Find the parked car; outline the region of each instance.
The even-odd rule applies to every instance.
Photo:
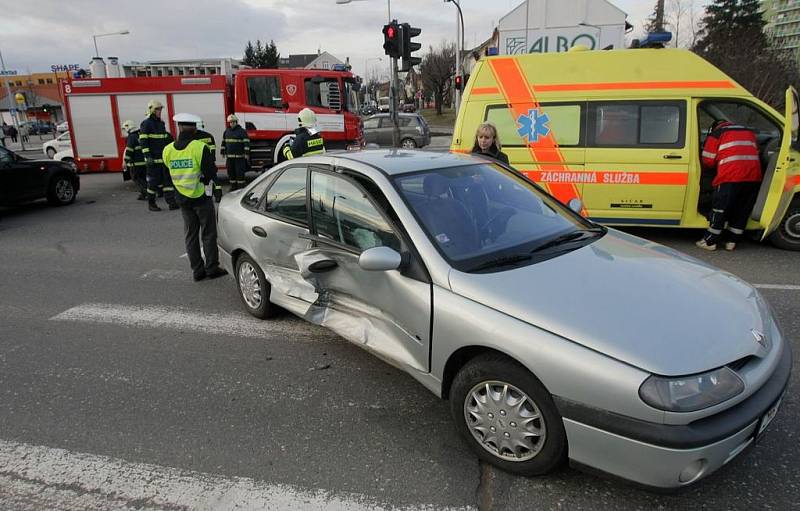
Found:
[[[417,114],[399,114],[401,146],[408,149],[423,147],[430,144],[430,129],[423,117]],[[367,143],[373,143],[382,146],[391,146],[393,138],[393,124],[389,114],[377,114],[364,120],[364,135]]]
[[[390,110],[390,98],[388,97],[382,97],[378,98],[378,111],[381,112],[389,112]]]
[[[377,109],[375,106],[369,105],[362,105],[360,112],[361,115],[366,117],[374,114],[377,113]]]
[[[74,201],[80,186],[79,178],[76,171],[69,164],[50,160],[37,160],[25,158],[6,148],[0,146],[0,205],[10,205],[45,198],[53,205],[66,205]]]
[[[59,152],[54,155],[53,160],[63,162],[69,165],[79,173],[79,170],[75,161],[72,149],[70,146],[69,148]]]
[[[411,113],[416,112],[416,107],[414,103],[403,103],[400,107],[401,111],[405,113]]]
[[[19,124],[22,126],[27,126],[29,135],[39,135],[51,133],[53,130],[52,126],[48,123],[43,121],[36,120],[34,121],[26,121]]]
[[[53,159],[55,154],[66,149],[71,149],[71,142],[70,133],[67,132],[60,135],[56,138],[43,144],[42,148],[44,153],[48,158]]]
[[[56,128],[57,132],[61,133],[66,132],[69,130],[69,126],[68,121],[64,121],[56,126]]]
[[[275,166],[244,189],[224,196],[219,208],[218,242],[222,264],[234,278],[243,305],[254,317],[271,318],[279,307],[335,332],[403,370],[449,402],[456,427],[480,458],[505,470],[524,475],[544,474],[571,458],[574,462],[649,486],[667,488],[689,485],[714,472],[759,439],[777,412],[791,373],[792,350],[760,292],[735,276],[666,247],[597,224],[580,216],[580,199],[566,207],[515,170],[471,155],[394,150],[376,150],[305,157]]]

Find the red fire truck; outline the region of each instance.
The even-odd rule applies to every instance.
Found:
[[[293,69],[247,69],[232,76],[214,75],[82,79],[72,79],[61,82],[75,163],[80,172],[121,171],[126,136],[120,127],[125,120],[131,120],[138,124],[146,117],[146,104],[154,98],[165,105],[162,117],[173,136],[177,133],[172,117],[175,113],[186,112],[197,114],[204,120],[205,128],[220,143],[228,114],[235,113],[251,138],[251,165],[253,169],[268,167],[282,160],[282,147],[291,141],[293,130],[298,127],[297,116],[300,110],[307,107],[314,110],[328,149],[342,149],[363,144],[363,125],[358,114],[358,80],[350,72],[340,71]],[[217,153],[217,166],[224,167],[224,159]]]

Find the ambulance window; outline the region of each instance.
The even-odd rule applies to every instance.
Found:
[[[248,97],[250,105],[272,108],[282,108],[282,101],[280,83],[278,77],[272,76],[261,76],[257,77],[247,77]]]
[[[720,119],[729,121],[735,124],[744,126],[755,131],[760,143],[767,139],[781,136],[781,128],[760,111],[747,103],[738,102],[706,101],[700,107],[702,121],[702,113],[715,120]],[[704,127],[701,121],[700,127],[707,130],[711,123]]]
[[[547,115],[546,127],[554,137],[557,144],[562,147],[579,146],[582,142],[582,104],[543,104],[539,106],[543,114]],[[512,147],[518,147],[526,145],[525,138],[518,132],[522,125],[518,122],[513,111],[506,105],[492,105],[487,108],[485,120],[494,124],[498,130],[498,137],[503,146]]]
[[[634,102],[592,103],[590,107],[590,136],[589,145],[595,147],[658,147],[681,148],[685,145],[684,138],[686,118],[684,101],[638,101]]]

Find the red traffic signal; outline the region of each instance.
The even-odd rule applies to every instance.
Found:
[[[457,90],[461,90],[463,85],[463,77],[460,75],[456,75],[455,78],[455,89]]]
[[[393,58],[400,58],[401,54],[402,39],[401,41],[399,26],[396,20],[393,20],[392,22],[383,26],[382,32],[384,36],[384,42],[383,47],[385,51],[385,54]]]

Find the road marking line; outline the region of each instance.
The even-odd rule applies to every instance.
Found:
[[[138,279],[145,280],[187,280],[191,274],[190,271],[178,270],[166,270],[154,269],[142,274]]]
[[[375,499],[362,494],[301,488],[279,484],[272,484],[243,477],[229,477],[150,464],[134,463],[106,456],[72,452],[61,449],[0,440],[0,508],[4,502],[14,504],[14,509],[112,509],[149,508],[217,510],[252,509],[285,510],[333,510],[376,511],[386,509],[412,509],[381,505]],[[413,508],[426,510],[434,507],[422,505]]]
[[[228,335],[255,338],[269,338],[278,335],[293,337],[298,336],[331,337],[335,336],[328,330],[311,324],[294,317],[283,319],[263,321],[243,313],[202,313],[176,307],[135,306],[103,303],[85,303],[67,310],[49,319],[55,321],[69,321],[108,324],[130,327],[149,328],[165,328],[184,332],[193,331],[207,334]]]
[[[753,286],[759,289],[765,289],[786,290],[800,290],[800,285],[788,285],[766,284],[753,284]]]

